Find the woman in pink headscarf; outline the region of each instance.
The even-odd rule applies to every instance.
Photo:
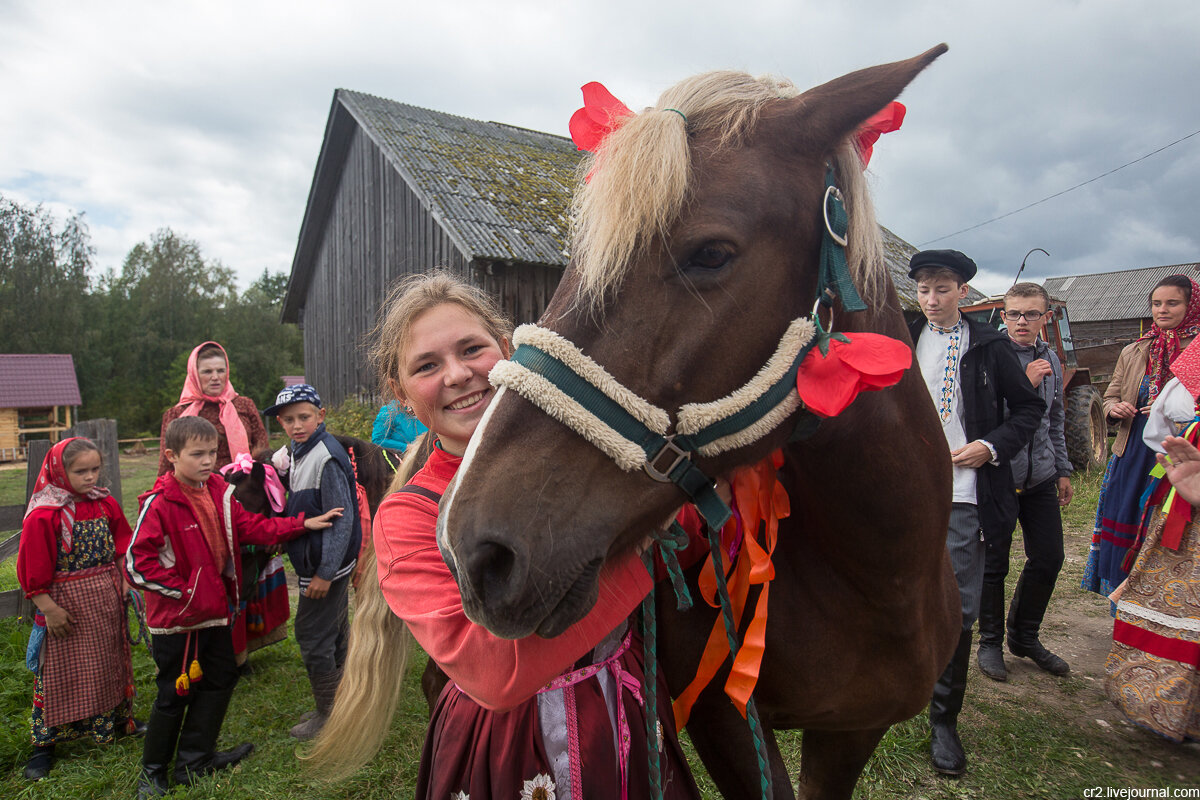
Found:
[[[193,350],[188,360],[186,380],[178,403],[164,413],[161,425],[163,436],[170,422],[181,416],[195,415],[205,418],[218,429],[217,469],[229,464],[240,453],[254,453],[268,445],[268,437],[254,402],[248,398],[238,395],[228,380],[228,359],[225,351],[218,343],[210,341],[201,344]],[[164,474],[172,469],[164,454],[160,449],[159,474]]]

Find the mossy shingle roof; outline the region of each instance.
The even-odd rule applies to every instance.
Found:
[[[483,122],[347,90],[338,90],[337,96],[449,234],[466,251],[463,255],[469,259],[508,261],[565,266],[568,229],[567,213],[580,155],[568,138],[492,122]]]
[[[293,322],[306,294],[311,255],[319,238],[316,228],[322,226],[322,209],[342,164],[331,138],[344,139],[346,114],[376,145],[467,259],[565,266],[568,260],[569,208],[580,154],[568,138],[499,123],[480,121],[398,102],[341,88],[336,92],[297,253],[282,318]],[[883,227],[885,258],[904,308],[917,311],[914,283],[907,277],[908,260],[917,249]]]

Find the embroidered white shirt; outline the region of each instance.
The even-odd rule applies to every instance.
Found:
[[[931,327],[928,322],[917,342],[916,355],[924,379],[936,409],[945,402],[948,414],[940,414],[944,433],[950,450],[956,450],[966,445],[968,441],[962,416],[961,357],[967,351],[969,344],[969,328],[964,323],[956,334],[942,333],[944,329]],[[954,466],[953,471],[953,502],[977,505],[976,482],[976,469]],[[957,337],[957,350],[952,371],[948,370],[952,344]]]

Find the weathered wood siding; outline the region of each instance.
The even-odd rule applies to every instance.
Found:
[[[465,277],[469,269],[459,252],[371,140],[356,127],[323,234],[302,314],[306,380],[317,388],[327,405],[336,405],[349,396],[373,397],[376,380],[366,362],[363,346],[365,336],[375,325],[378,308],[389,286],[403,275],[425,271],[434,266],[445,266]]]
[[[375,325],[379,306],[391,285],[404,276],[443,266],[497,295],[505,312],[518,323],[536,321],[545,309],[563,272],[558,266],[492,264],[490,276],[485,264],[469,264],[440,226],[369,137],[356,127],[323,232],[301,318],[304,339],[306,380],[317,388],[327,405],[337,405],[348,397],[377,398],[377,381],[367,363],[364,350],[365,339]]]
[[[520,264],[509,266],[497,264],[492,266],[492,276],[482,271],[475,271],[476,283],[499,299],[504,312],[518,324],[537,321],[545,310],[562,276],[562,268],[555,266]]]

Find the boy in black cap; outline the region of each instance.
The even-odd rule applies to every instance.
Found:
[[[304,535],[287,543],[287,554],[299,578],[300,595],[294,625],[295,636],[305,665],[317,710],[291,728],[291,735],[302,740],[312,739],[322,728],[331,709],[347,651],[348,623],[348,588],[361,544],[353,468],[343,447],[324,429],[325,410],[315,389],[306,383],[284,388],[264,415],[275,416],[290,440],[289,493],[285,514],[319,514],[326,508],[345,508],[345,514],[326,530]]]
[[[926,318],[909,326],[917,359],[942,423],[952,457],[954,497],[946,541],[961,596],[963,629],[954,656],[934,688],[930,708],[932,764],[937,772],[957,776],[966,769],[966,758],[957,730],[957,717],[962,705],[970,659],[971,631],[979,613],[985,554],[984,538],[989,531],[1011,530],[1017,511],[1009,460],[1029,442],[1044,411],[1044,403],[1033,389],[1004,335],[990,326],[967,319],[957,309],[967,294],[967,283],[976,273],[976,263],[957,250],[931,250],[916,253],[911,259],[909,275],[917,282],[918,301]]]

